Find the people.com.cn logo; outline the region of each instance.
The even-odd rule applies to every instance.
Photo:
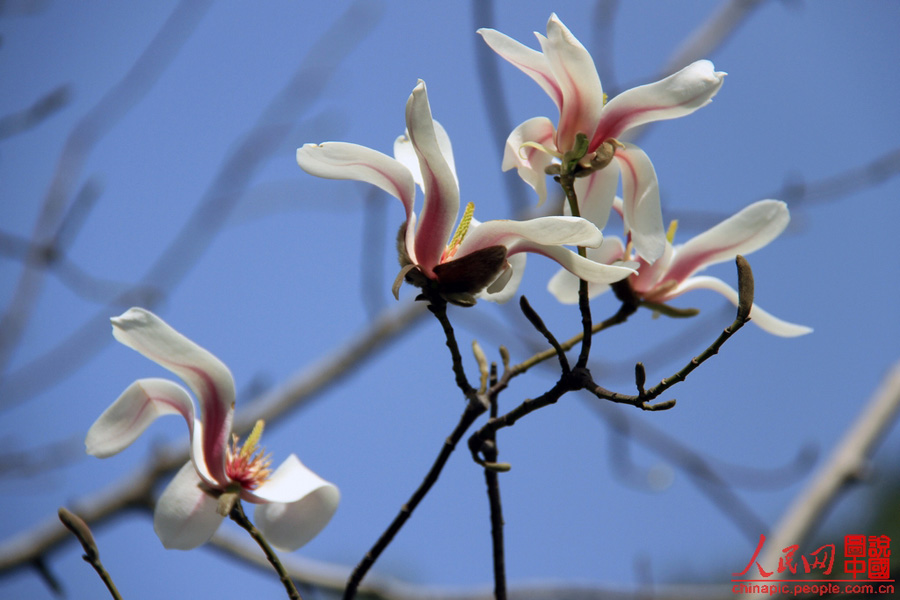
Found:
[[[826,544],[807,554],[798,554],[799,545],[792,545],[783,549],[777,565],[761,565],[758,559],[765,543],[765,536],[761,535],[760,540],[750,560],[741,572],[732,574],[732,592],[737,594],[793,595],[860,594],[894,594],[894,581],[890,575],[890,536],[848,535],[844,537],[841,558],[836,559],[837,549],[836,544]]]

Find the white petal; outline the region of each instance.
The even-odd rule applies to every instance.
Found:
[[[217,513],[217,499],[210,495],[197,475],[191,462],[187,462],[180,470],[164,491],[157,502],[154,517],[154,528],[158,536],[166,548],[188,550],[201,545],[209,540],[221,523],[223,517]]]
[[[548,282],[547,288],[562,304],[576,304],[578,300],[579,288],[579,278],[564,268],[558,271]],[[618,237],[607,237],[599,248],[587,248],[587,258],[601,264],[611,264],[622,259],[624,255],[624,245]],[[593,298],[609,290],[609,283],[589,283],[588,290],[589,298]],[[624,266],[633,266],[632,262]]]
[[[417,156],[408,134],[400,136],[394,142],[394,157],[409,169],[417,185],[424,191],[424,186]],[[448,134],[438,121],[433,121],[437,143],[444,158],[458,183],[455,167],[455,162],[452,150],[452,145]]]
[[[419,215],[417,229],[415,233],[415,252],[419,265],[428,276],[432,275],[431,269],[438,264],[451,235],[459,209],[459,190],[454,173],[444,156],[438,140],[424,82],[420,80],[407,101],[406,116],[407,130],[419,161],[425,192],[424,206]]]
[[[154,314],[141,308],[132,308],[112,320],[114,338],[175,373],[185,381],[200,401],[203,426],[203,457],[209,472],[216,481],[223,482],[229,480],[225,474],[225,449],[231,430],[235,393],[232,375],[226,366],[213,355],[178,332]]]
[[[783,337],[794,337],[803,335],[813,332],[812,328],[788,322],[780,319],[762,309],[755,302],[750,313],[751,322],[771,334]],[[707,289],[715,291],[726,297],[736,307],[738,303],[738,293],[722,280],[707,276],[698,276],[689,278],[673,290],[671,294],[667,295],[667,299],[676,297],[686,292],[696,289]]]
[[[375,150],[355,144],[340,142],[327,142],[320,145],[314,144],[306,144],[297,150],[296,157],[299,166],[310,174],[328,179],[360,181],[374,185],[399,199],[403,204],[408,222],[414,210],[415,190],[413,172],[403,163]]]
[[[303,465],[295,455],[291,455],[275,472],[269,480],[253,493],[258,497],[268,499],[269,503],[259,505],[255,511],[255,523],[270,543],[278,548],[292,551],[304,545],[316,536],[329,522],[337,508],[340,497],[337,487],[321,478]]]
[[[602,113],[599,125],[591,140],[590,148],[595,148],[606,139],[619,137],[625,130],[649,122],[676,118],[690,114],[710,102],[722,85],[726,73],[714,71],[713,63],[707,60],[702,60],[691,64],[680,71],[660,81],[627,90],[609,101]]]
[[[544,54],[526,46],[504,34],[492,29],[482,28],[477,31],[494,51],[534,80],[547,92],[558,108],[562,108],[563,100],[562,92],[557,83],[552,70]],[[542,36],[538,36],[539,41]]]
[[[503,220],[488,221],[471,228],[461,244],[456,256],[458,258],[490,246],[502,245],[508,248],[510,254],[516,254],[520,241],[545,245],[577,245],[593,247],[599,246],[603,239],[602,234],[593,224],[584,219],[573,217],[551,216],[553,217],[541,217],[525,221]]]
[[[596,128],[604,104],[602,86],[593,61],[589,53],[584,47],[557,17],[554,13],[547,24],[547,38],[539,39],[563,99],[560,108],[560,118],[557,128],[557,147],[563,152],[570,150],[574,147],[575,137],[578,132],[590,136]]]
[[[624,148],[616,149],[615,160],[622,171],[624,218],[626,231],[630,232],[636,252],[649,262],[653,262],[663,254],[666,240],[662,217],[658,182],[655,170],[648,156],[639,147],[626,143]]]
[[[116,454],[134,442],[155,419],[165,415],[180,414],[188,424],[189,429],[193,429],[195,419],[193,402],[187,391],[174,382],[163,379],[152,378],[135,381],[122,393],[116,401],[105,410],[90,428],[85,439],[86,450],[88,454],[101,458],[105,458]]]
[[[608,166],[587,176],[575,179],[575,189],[581,216],[594,224],[601,230],[606,226],[616,194],[619,176],[619,168],[616,162],[612,161]],[[564,206],[568,211],[568,202]]]
[[[788,208],[784,202],[773,200],[761,200],[750,205],[731,217],[693,238],[683,245],[676,248],[676,253],[667,277],[681,281],[698,271],[712,264],[733,260],[738,254],[747,255],[763,247],[776,238],[787,226],[790,220]]]
[[[614,283],[636,273],[635,269],[624,266],[601,264],[580,256],[576,253],[562,247],[521,242],[516,245],[518,251],[532,252],[543,255],[557,262],[563,267],[580,278],[592,283]]]
[[[552,163],[554,157],[546,151],[532,146],[526,146],[525,143],[535,143],[552,152],[556,151],[555,140],[556,133],[553,124],[545,117],[537,117],[528,120],[517,126],[509,136],[506,143],[502,165],[503,172],[516,167],[519,177],[533,188],[538,194],[540,206],[545,200],[547,195],[545,168]]]

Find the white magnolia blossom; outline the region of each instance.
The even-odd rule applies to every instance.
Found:
[[[433,284],[446,299],[461,305],[472,305],[477,297],[502,303],[512,297],[520,282],[527,252],[543,255],[559,263],[568,271],[588,281],[610,283],[620,280],[635,272],[625,267],[599,264],[581,257],[562,245],[599,246],[603,236],[596,226],[581,218],[554,216],[523,221],[497,220],[480,223],[472,218],[473,204],[468,205],[454,235],[453,232],[460,206],[459,191],[450,139],[442,126],[433,119],[424,82],[420,81],[408,99],[406,110],[407,134],[396,139],[393,158],[372,149],[351,143],[335,142],[305,145],[297,150],[297,162],[307,173],[324,178],[357,180],[373,184],[402,201],[407,216],[397,242],[402,270],[394,289],[395,295],[403,277],[420,287]],[[417,215],[414,208],[416,183],[424,191],[423,209]]]
[[[179,471],[157,501],[153,527],[165,548],[192,549],[208,541],[225,517],[218,510],[218,497],[225,492],[237,492],[241,499],[257,505],[254,515],[255,524],[274,547],[293,551],[314,538],[330,520],[336,510],[340,496],[338,489],[311,471],[292,453],[274,472],[269,469],[269,458],[258,445],[262,424],[261,420],[241,447],[232,431],[235,391],[232,375],[226,366],[213,355],[178,332],[154,314],[141,308],[132,308],[112,320],[113,334],[117,340],[178,375],[199,400],[201,416],[197,418],[192,397],[181,385],[166,379],[152,378],[136,380],[92,425],[85,440],[87,453],[102,458],[116,454],[132,444],[155,419],[163,415],[179,414],[186,420],[191,438],[191,458]]]
[[[665,239],[656,173],[647,155],[635,145],[617,140],[627,130],[646,123],[685,116],[709,103],[722,85],[725,73],[715,71],[711,61],[701,60],[660,81],[628,90],[607,102],[593,59],[585,48],[554,14],[549,18],[546,37],[536,32],[542,51],[534,50],[493,29],[480,29],[480,33],[491,48],[538,83],[558,106],[560,117],[556,126],[546,117],[531,118],[520,125],[508,137],[502,170],[516,168],[521,178],[535,189],[542,203],[546,196],[546,167],[575,148],[577,134],[584,134],[589,140],[587,153],[582,161],[587,166],[598,151],[615,151],[611,164],[575,181],[580,214],[602,229],[606,224],[621,173],[624,202],[624,218],[638,254],[649,261],[659,258],[664,251]]]
[[[689,291],[700,289],[709,289],[720,293],[737,307],[738,293],[730,285],[715,277],[694,275],[712,264],[735,260],[737,255],[746,255],[763,247],[776,238],[788,225],[790,218],[787,206],[783,201],[763,200],[752,204],[731,217],[677,247],[667,239],[662,257],[652,263],[638,257],[638,273],[627,280],[640,299],[656,303],[665,303]],[[793,337],[811,333],[811,328],[782,320],[767,312],[754,303],[750,315],[751,321],[767,332],[784,337]],[[607,237],[600,248],[588,250],[588,257],[599,262],[611,263],[634,258],[619,238]],[[548,288],[561,302],[571,304],[578,301],[578,280],[562,270],[549,281]],[[608,285],[589,284],[589,297],[594,297],[608,290]],[[614,208],[621,213],[622,203],[618,198]]]

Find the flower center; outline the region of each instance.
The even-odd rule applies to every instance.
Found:
[[[264,421],[258,420],[242,447],[238,443],[239,439],[236,434],[232,434],[232,443],[230,448],[226,448],[226,474],[244,489],[253,490],[266,481],[271,474],[270,466],[271,459],[258,444],[264,427]]]
[[[469,202],[466,207],[463,216],[453,237],[443,253],[440,262],[442,263],[450,259],[455,255],[467,232],[473,216],[474,210],[474,203]]]

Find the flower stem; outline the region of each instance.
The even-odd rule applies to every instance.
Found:
[[[246,516],[243,510],[240,500],[237,500],[234,504],[229,514],[230,518],[249,533],[263,551],[266,557],[277,573],[285,588],[289,597],[292,600],[302,600],[301,596],[280,560],[275,552],[265,539],[261,533]]]

